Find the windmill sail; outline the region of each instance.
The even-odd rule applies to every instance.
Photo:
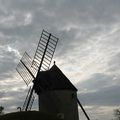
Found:
[[[29,83],[33,80],[35,81],[40,71],[43,71],[48,70],[52,60],[54,52],[55,52],[56,47],[58,40],[58,38],[57,38],[50,33],[46,32],[48,31],[43,30],[37,47],[34,57],[33,62],[29,55],[25,52],[25,53],[19,63],[16,69],[25,82],[27,86],[28,84],[29,86]],[[33,86],[28,92],[28,94],[26,98],[25,102],[23,106],[23,110],[27,111],[31,109],[34,99],[33,93],[34,89],[34,83]],[[41,88],[43,87],[41,87],[39,88],[42,90],[45,90]]]
[[[36,52],[34,56],[33,62],[32,63],[32,67],[37,70],[39,71],[43,71],[48,70],[53,57],[53,55],[55,51],[56,46],[58,41],[58,38],[57,38],[51,34],[44,30],[43,30],[41,35],[40,40],[37,47]]]
[[[27,94],[25,101],[22,108],[22,111],[25,111],[26,105],[27,104],[29,95],[31,91],[31,87],[30,87]]]
[[[31,109],[35,98],[34,95],[32,95],[30,103],[28,109],[29,112]]]
[[[28,52],[25,52],[18,65],[17,66],[16,71],[17,69],[17,71],[23,79],[27,86],[28,86],[31,81],[33,80],[36,73],[34,72],[36,72],[32,67],[31,69],[32,60],[28,54],[26,53]]]

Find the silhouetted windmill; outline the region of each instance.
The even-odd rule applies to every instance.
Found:
[[[35,97],[34,97],[33,93],[35,90],[35,92],[38,96],[39,106],[39,110],[44,112],[53,114],[54,115],[60,116],[60,117],[65,119],[66,120],[78,120],[78,108],[77,103],[79,104],[81,108],[88,120],[90,120],[88,116],[77,97],[77,90],[75,87],[62,72],[55,64],[49,69],[55,50],[58,40],[59,39],[46,31],[44,30],[43,29],[37,49],[34,56],[34,59],[32,60],[29,55],[25,52],[16,69],[17,69],[18,72],[23,79],[27,86],[32,80],[33,82],[33,86],[32,88],[30,87],[24,103],[23,106],[22,110],[25,111],[31,110],[32,105]]]

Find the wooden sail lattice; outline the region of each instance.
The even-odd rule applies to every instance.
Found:
[[[26,53],[28,52],[25,52],[18,65],[17,66],[16,71],[17,69],[17,71],[20,75],[28,87],[29,83],[35,78],[32,76],[35,76],[36,72],[31,66],[32,65],[32,61],[31,57]],[[31,73],[33,74],[30,74]]]
[[[28,99],[29,99],[29,96],[32,88],[30,87],[29,89],[26,97],[22,108],[22,111],[25,111]],[[32,95],[30,103],[28,110],[29,112],[31,110],[32,106],[33,103],[35,98],[34,95]]]
[[[57,38],[51,34],[44,30],[43,30],[41,35],[40,40],[37,47],[34,57],[32,64],[32,67],[37,70],[39,71],[43,71],[48,70],[52,60],[55,50],[58,40],[58,38]]]
[[[16,69],[20,75],[23,79],[27,86],[28,86],[30,82],[34,80],[35,82],[37,75],[38,75],[40,71],[44,71],[49,69],[51,63],[56,47],[58,40],[58,38],[57,38],[50,33],[46,32],[48,31],[43,30],[41,36],[35,53],[33,61],[31,58],[27,53],[26,51],[18,64]],[[29,89],[29,90],[24,103],[23,106],[22,110],[25,111],[27,111],[31,109],[34,99],[33,90],[34,92],[34,85],[33,83],[33,87]]]

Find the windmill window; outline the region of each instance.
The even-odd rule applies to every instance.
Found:
[[[64,114],[62,113],[58,113],[57,116],[58,118],[63,119],[64,119]]]
[[[72,98],[76,97],[75,96],[74,92],[73,94],[72,92]]]

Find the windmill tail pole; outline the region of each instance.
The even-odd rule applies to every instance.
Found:
[[[77,101],[82,110],[85,115],[87,119],[87,120],[91,120],[90,119],[83,107],[78,98],[77,97]]]

